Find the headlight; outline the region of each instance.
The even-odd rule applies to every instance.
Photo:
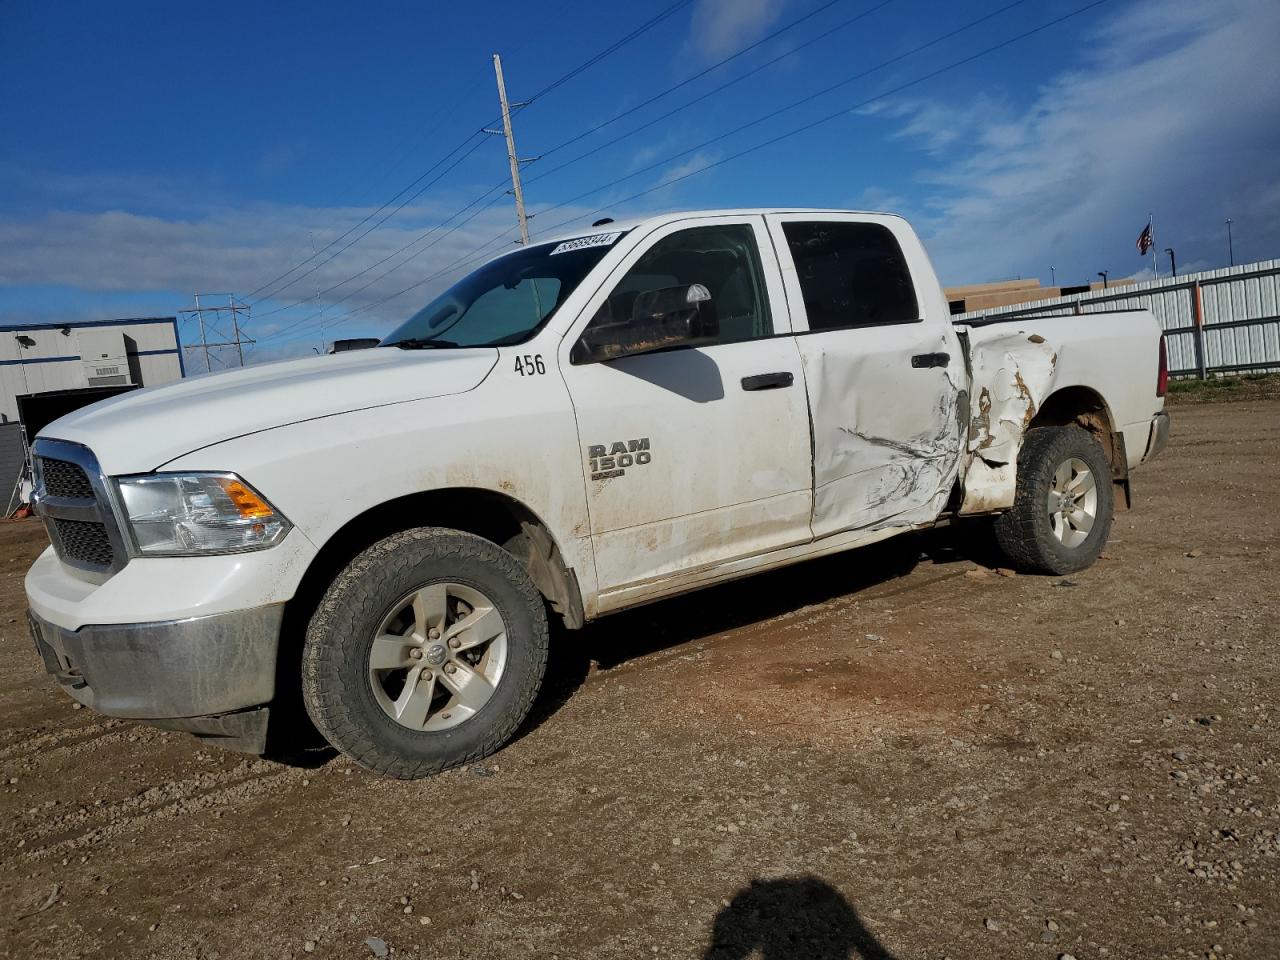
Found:
[[[141,555],[197,555],[249,551],[267,548],[282,540],[290,528],[288,521],[251,487],[233,474],[191,473],[160,473],[118,479],[117,483],[135,546]]]

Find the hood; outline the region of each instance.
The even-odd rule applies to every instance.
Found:
[[[497,349],[409,350],[378,348],[259,365],[134,391],[87,406],[49,424],[39,435],[81,443],[94,451],[106,474],[150,471],[177,457],[218,442],[277,427],[366,408],[466,392],[479,385],[497,362]]]

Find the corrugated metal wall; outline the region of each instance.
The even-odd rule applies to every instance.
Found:
[[[963,314],[954,318],[959,321],[994,316],[1058,315],[1141,308],[1151,310],[1165,331],[1171,372],[1177,375],[1280,370],[1280,260],[1271,260],[1127,286],[1114,293],[1099,291]]]

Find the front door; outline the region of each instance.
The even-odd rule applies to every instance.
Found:
[[[711,579],[718,564],[809,540],[811,493],[809,428],[799,353],[791,336],[779,272],[762,216],[687,219],[658,229],[633,250],[587,306],[588,323],[576,325],[562,345],[561,363],[577,419],[602,612]]]
[[[922,289],[912,278],[934,276],[917,238],[889,216],[774,214],[767,219],[778,250],[802,358],[813,425],[814,485],[812,528],[815,539],[848,530],[910,525],[934,520],[947,504],[962,456],[958,389],[963,377],[963,360],[954,330],[933,313],[947,310],[939,290]]]

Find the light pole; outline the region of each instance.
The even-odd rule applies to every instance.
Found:
[[[1175,252],[1173,248],[1166,248],[1164,252],[1169,256],[1171,263],[1171,272],[1173,277],[1176,278],[1176,263]]]
[[[1234,266],[1233,240],[1232,235],[1232,218],[1227,218],[1225,222],[1227,227],[1228,233],[1229,257],[1229,265]]]
[[[1108,279],[1109,271],[1099,271],[1098,274],[1102,279],[1103,283],[1103,288],[1106,289],[1108,288]]]
[[[1056,287],[1056,275],[1055,268],[1051,266],[1050,268],[1051,272],[1051,287]]]

